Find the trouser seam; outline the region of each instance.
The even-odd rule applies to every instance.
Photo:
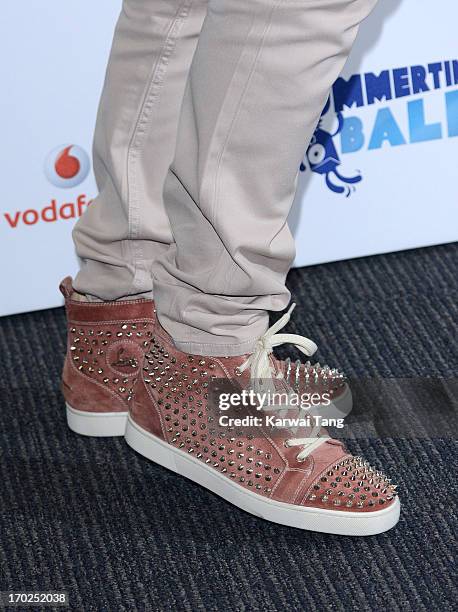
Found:
[[[219,176],[223,158],[233,130],[242,108],[243,103],[252,79],[255,73],[261,53],[264,47],[265,41],[272,25],[273,15],[280,5],[284,3],[284,0],[278,0],[274,6],[270,10],[268,21],[263,30],[262,37],[241,95],[233,118],[231,122],[218,158],[215,173],[213,196],[213,201],[210,210],[209,219],[213,227],[216,227],[217,219],[217,206],[220,189],[220,183]],[[226,276],[223,285],[218,292],[223,294],[226,293],[237,268],[237,263],[232,259],[232,268]],[[215,275],[222,257],[226,249],[224,243],[222,251],[209,276],[208,286]]]
[[[220,170],[225,152],[237,120],[239,116],[249,87],[256,70],[267,36],[272,26],[273,16],[275,12],[285,0],[278,0],[276,4],[271,9],[268,22],[265,27],[260,44],[258,49],[248,78],[246,82],[235,113],[220,154],[217,165],[215,176],[215,183],[214,202],[212,208],[212,220],[214,225],[216,225],[218,211],[217,207],[220,191]],[[229,288],[237,267],[237,263],[232,259],[232,270],[227,274],[222,293],[226,293]]]
[[[137,176],[138,160],[142,153],[142,147],[153,108],[159,96],[160,91],[163,86],[169,61],[175,47],[179,32],[184,21],[189,14],[193,0],[185,0],[178,9],[168,31],[156,63],[148,80],[148,86],[142,102],[129,145],[127,157],[127,197],[128,219],[128,241],[131,251],[133,270],[133,280],[128,294],[134,294],[144,286],[144,282],[152,280],[148,277],[148,271],[144,269],[144,251],[143,246],[139,240],[140,220],[140,212],[139,189]]]
[[[211,219],[212,225],[216,225],[217,215],[217,203],[220,190],[219,185],[219,177],[222,161],[236,122],[239,116],[248,88],[255,73],[259,58],[264,47],[265,41],[272,25],[273,14],[284,1],[285,0],[278,0],[271,10],[269,15],[269,19],[264,29],[260,43],[258,48],[247,80],[245,84],[234,115],[220,153],[215,171],[215,177],[214,200],[211,209]]]

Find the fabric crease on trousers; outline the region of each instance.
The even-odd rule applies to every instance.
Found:
[[[294,257],[294,242],[286,222],[295,194],[299,166],[333,84],[344,66],[362,20],[373,10],[375,0],[125,0],[116,29],[99,109],[94,141],[94,167],[99,194],[74,228],[76,249],[83,263],[75,282],[76,290],[103,300],[114,300],[135,295],[154,296],[159,319],[180,350],[205,355],[235,355],[249,353],[268,326],[268,311],[284,310],[290,298],[284,282]]]

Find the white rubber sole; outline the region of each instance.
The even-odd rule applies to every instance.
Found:
[[[127,422],[128,412],[108,412],[103,413],[97,412],[91,412],[76,410],[66,403],[67,422],[70,429],[76,433],[87,436],[100,437],[105,437],[124,436]]]
[[[276,523],[301,529],[341,535],[360,536],[374,535],[388,530],[398,523],[400,512],[400,504],[398,499],[390,506],[381,510],[363,513],[307,508],[268,499],[239,486],[222,474],[191,456],[173,447],[142,428],[128,416],[125,438],[129,446],[145,457],[203,486],[240,508],[256,516]]]

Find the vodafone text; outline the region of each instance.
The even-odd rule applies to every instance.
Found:
[[[14,229],[21,225],[31,226],[39,222],[52,223],[61,220],[75,219],[80,217],[93,200],[88,200],[86,194],[80,194],[77,198],[75,202],[65,202],[58,204],[56,199],[52,199],[50,204],[41,209],[35,209],[31,208],[24,211],[18,211],[14,213],[4,213],[4,217],[10,228]]]

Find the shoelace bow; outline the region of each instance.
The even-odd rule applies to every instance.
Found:
[[[317,345],[310,339],[300,335],[287,333],[277,333],[290,321],[291,315],[296,305],[294,302],[286,313],[261,336],[257,342],[254,352],[247,359],[238,369],[240,373],[244,372],[247,368],[250,368],[250,379],[255,382],[274,378],[274,373],[270,358],[274,348],[286,343],[294,345],[299,351],[308,356],[312,356],[317,351]],[[324,442],[327,438],[316,437],[321,426],[317,426],[312,429],[312,437],[302,438],[292,438],[285,441],[285,446],[301,446],[303,447],[297,456],[297,461],[302,461],[316,448]],[[276,379],[282,377],[277,375]]]
[[[272,378],[273,374],[270,358],[274,348],[286,343],[294,345],[299,351],[308,356],[312,356],[317,351],[317,345],[310,339],[296,334],[282,333],[276,333],[280,330],[290,321],[291,314],[297,304],[293,303],[287,312],[258,339],[254,352],[248,358],[239,368],[239,372],[245,371],[249,366],[250,370],[251,379],[267,379]]]

